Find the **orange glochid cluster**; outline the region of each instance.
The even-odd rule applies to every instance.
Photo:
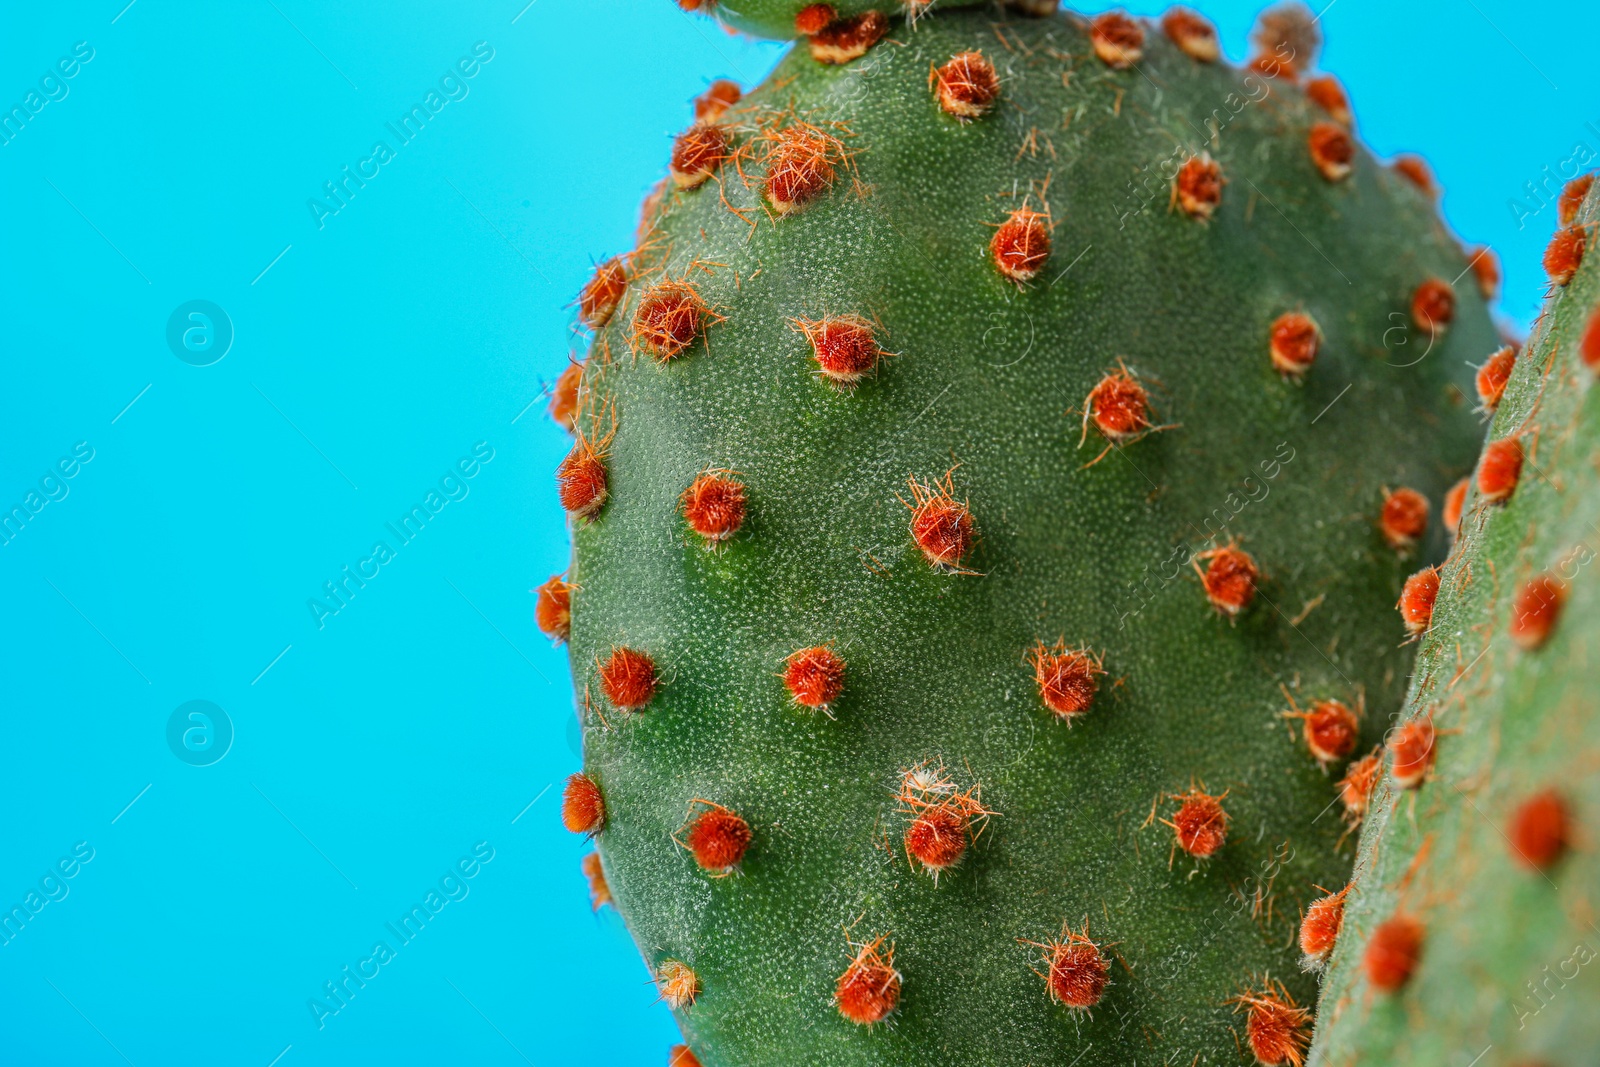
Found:
[[[981,117],[994,103],[1000,94],[1000,81],[993,65],[980,51],[967,51],[955,55],[939,68],[930,68],[929,83],[943,111],[963,121]]]
[[[1458,536],[1461,516],[1464,507],[1465,497],[1471,481],[1470,477],[1463,477],[1454,484],[1445,496],[1442,518],[1444,525],[1452,538]]]
[[[1350,885],[1337,892],[1328,894],[1312,902],[1302,917],[1299,933],[1299,944],[1303,957],[1303,967],[1307,970],[1317,970],[1324,966],[1334,947],[1342,927],[1345,901]]]
[[[954,781],[945,774],[943,766],[932,761],[925,761],[901,772],[899,789],[896,795],[902,813],[911,816],[902,838],[908,862],[931,875],[936,885],[940,873],[958,864],[994,812],[985,809],[981,801],[981,786],[977,784],[959,793]]]
[[[689,1046],[682,1044],[671,1046],[669,1052],[668,1067],[702,1067],[701,1062]]]
[[[1543,254],[1543,264],[1552,284],[1563,287],[1569,283],[1581,265],[1584,256],[1587,239],[1587,231],[1583,226],[1573,225],[1557,230]]]
[[[1359,823],[1367,812],[1372,794],[1381,773],[1381,756],[1375,751],[1348,766],[1345,775],[1338,784],[1339,798],[1343,808],[1346,821],[1353,825]]]
[[[799,210],[814,200],[830,187],[844,158],[844,148],[839,138],[810,123],[795,121],[783,127],[763,134],[766,149],[763,159],[766,171],[763,186],[764,196],[775,213],[785,215]]]
[[[1193,59],[1202,62],[1215,62],[1220,56],[1220,48],[1215,25],[1194,11],[1185,7],[1175,6],[1165,12],[1161,20],[1162,29],[1178,48]]]
[[[1430,199],[1438,199],[1439,192],[1433,172],[1422,157],[1414,155],[1403,155],[1396,158],[1392,164],[1395,171]]]
[[[1085,401],[1079,447],[1085,442],[1091,423],[1108,443],[1108,447],[1128,444],[1155,430],[1150,420],[1149,393],[1134,373],[1121,364],[1117,369],[1106,373],[1090,391]],[[1104,456],[1104,451],[1091,465]]]
[[[657,283],[645,292],[634,314],[632,329],[632,341],[659,361],[665,363],[680,355],[698,339],[708,316],[721,320],[722,316],[714,315],[693,284],[686,280],[669,280]]]
[[[573,448],[557,467],[558,496],[562,507],[575,519],[591,520],[598,514],[608,497],[609,475],[605,458],[611,435],[608,433],[597,441],[592,441],[580,431]]]
[[[1208,601],[1222,615],[1232,618],[1244,611],[1253,601],[1260,572],[1253,558],[1232,544],[1196,554],[1191,562],[1202,583]],[[1200,561],[1205,561],[1207,565],[1202,572]]]
[[[1063,639],[1059,639],[1052,648],[1041,641],[1030,651],[1029,658],[1034,670],[1034,678],[1043,704],[1062,721],[1070,726],[1075,718],[1087,712],[1092,705],[1098,689],[1100,677],[1105,674],[1102,656],[1087,649],[1069,649]]]
[[[698,865],[715,877],[723,877],[736,872],[752,840],[752,831],[747,821],[727,807],[707,800],[696,799],[690,802],[690,812],[679,844],[690,852]]]
[[[1127,69],[1143,58],[1144,32],[1139,23],[1122,12],[1114,11],[1101,14],[1093,19],[1090,26],[1090,40],[1095,55],[1111,69]]]
[[[910,527],[912,538],[931,566],[946,571],[960,571],[962,559],[971,549],[974,538],[974,521],[967,504],[954,498],[953,477],[954,467],[943,478],[927,483],[919,481],[914,475],[909,478],[908,484],[913,500],[905,505],[911,512]]]
[[[1387,743],[1391,758],[1390,772],[1395,784],[1404,789],[1417,789],[1423,784],[1435,760],[1438,732],[1429,713],[1402,725],[1389,739]]]
[[[827,644],[800,649],[786,658],[783,679],[794,703],[800,706],[827,713],[842,692],[845,676],[845,663]]]
[[[1080,933],[1065,925],[1060,936],[1047,942],[1019,941],[1024,945],[1042,950],[1045,972],[1035,971],[1045,981],[1047,993],[1052,1001],[1074,1011],[1087,1012],[1100,1002],[1109,983],[1110,967],[1101,947],[1089,937],[1086,921]]]
[[[1584,200],[1593,186],[1595,175],[1591,172],[1572,179],[1564,187],[1558,199],[1558,221],[1561,226],[1567,226],[1575,222],[1579,211]]]
[[[566,641],[570,635],[571,613],[571,592],[575,587],[558,575],[553,575],[549,580],[536,589],[535,620],[541,632],[558,641]]]
[[[1408,634],[1414,637],[1426,632],[1431,624],[1432,616],[1440,585],[1439,573],[1437,567],[1427,567],[1411,575],[1404,584],[1397,606]]]
[[[659,993],[658,999],[664,1002],[675,1011],[693,1004],[700,991],[699,977],[686,963],[673,959],[667,959],[657,968],[655,977]]]
[[[562,822],[569,831],[594,836],[604,827],[606,813],[604,801],[598,785],[585,774],[580,772],[570,775],[564,787],[562,805]]]
[[[1308,80],[1305,85],[1306,95],[1327,113],[1335,122],[1347,127],[1353,123],[1353,116],[1347,95],[1341,84],[1333,76],[1321,75]]]
[[[1284,717],[1300,719],[1302,723],[1302,735],[1309,751],[1320,764],[1325,765],[1347,758],[1354,749],[1359,739],[1359,716],[1340,700],[1330,699],[1315,702],[1310,709],[1302,711],[1291,700],[1291,710],[1283,712]]]
[[[1597,308],[1590,316],[1580,341],[1579,354],[1582,361],[1587,368],[1596,375],[1600,375],[1600,308]]]
[[[1482,413],[1493,413],[1499,405],[1514,369],[1518,353],[1516,345],[1506,345],[1493,353],[1477,371],[1474,379]]]
[[[887,33],[889,28],[888,18],[880,12],[873,10],[853,16],[833,20],[809,35],[810,52],[815,61],[830,65],[843,65],[861,57]]]
[[[653,659],[647,653],[627,647],[614,647],[604,662],[599,665],[598,671],[602,689],[608,701],[620,711],[631,712],[642,710],[653,699],[658,687],[658,677]]]
[[[1438,278],[1429,278],[1419,285],[1412,295],[1411,316],[1414,325],[1420,330],[1428,331],[1432,336],[1442,336],[1454,318],[1456,309],[1456,295],[1451,284]]]
[[[1498,297],[1502,275],[1499,257],[1487,245],[1474,249],[1470,264],[1479,285],[1480,293],[1485,301],[1492,301]]]
[[[1480,496],[1489,503],[1501,503],[1510,498],[1515,491],[1519,481],[1524,459],[1523,445],[1518,437],[1507,437],[1489,443],[1485,448],[1481,457],[1476,477],[1477,486]]]
[[[1224,183],[1220,164],[1206,152],[1185,159],[1174,178],[1172,200],[1189,216],[1203,222],[1210,219],[1221,202]]]
[[[1333,122],[1317,122],[1311,129],[1308,136],[1308,147],[1312,161],[1323,178],[1331,182],[1338,182],[1348,177],[1351,172],[1355,153],[1354,143],[1345,127]]]
[[[600,856],[597,851],[585,854],[581,861],[581,869],[588,882],[592,911],[597,911],[602,907],[614,902],[604,870]]]
[[[1542,646],[1548,639],[1559,617],[1567,595],[1567,586],[1563,581],[1547,573],[1534,576],[1520,586],[1513,600],[1509,633],[1514,642],[1525,651],[1532,651]]]
[[[837,10],[829,3],[813,3],[803,8],[795,15],[794,26],[797,33],[808,36],[820,32],[837,18]]]
[[[852,960],[836,982],[834,1004],[844,1018],[859,1025],[871,1026],[887,1017],[897,1006],[900,996],[902,977],[893,965],[894,947],[891,942],[885,950],[886,936],[880,936],[859,945],[849,945],[855,952]]]
[[[575,432],[580,402],[579,395],[584,366],[583,362],[574,360],[569,363],[552,388],[548,410],[552,420],[569,432]]]
[[[625,262],[622,257],[613,257],[596,266],[593,274],[580,290],[578,303],[580,320],[591,329],[599,329],[607,324],[624,294],[628,283],[628,277]]]
[[[695,188],[707,181],[730,156],[730,144],[728,134],[722,126],[713,122],[697,122],[676,139],[670,158],[669,171],[675,185],[683,189]]]
[[[1570,810],[1562,795],[1551,788],[1527,798],[1516,808],[1507,824],[1507,835],[1514,857],[1527,868],[1540,871],[1549,869],[1560,859],[1570,845],[1572,835]]]
[[[1395,993],[1407,983],[1419,962],[1424,942],[1425,931],[1420,921],[1406,914],[1397,914],[1376,927],[1363,952],[1362,967],[1370,984],[1381,992]]]
[[[1298,1006],[1284,986],[1268,979],[1260,990],[1248,990],[1231,999],[1236,1008],[1246,1013],[1246,1040],[1258,1063],[1265,1067],[1302,1067],[1305,1051],[1310,1039],[1310,1011]]]
[[[1391,492],[1386,489],[1379,522],[1380,530],[1387,544],[1396,551],[1403,552],[1415,546],[1426,534],[1430,511],[1430,506],[1426,498],[1416,490],[1403,487]]]
[[[1221,802],[1228,796],[1228,790],[1215,796],[1205,793],[1203,785],[1193,785],[1187,793],[1170,795],[1169,799],[1178,802],[1179,806],[1171,818],[1160,821],[1174,830],[1174,849],[1179,848],[1197,859],[1205,859],[1215,854],[1225,843],[1229,818]]]
[[[1034,279],[1050,255],[1052,244],[1050,221],[1048,215],[1023,206],[1011,212],[1006,221],[999,226],[990,242],[991,259],[1000,273],[1019,285]]]
[[[830,382],[844,389],[852,388],[876,368],[880,358],[892,354],[882,351],[876,339],[873,324],[863,317],[853,314],[813,320],[793,319],[790,326],[803,335],[812,348],[813,358],[822,376]]]
[[[684,492],[681,499],[681,508],[688,526],[709,544],[714,546],[725,542],[738,532],[743,523],[746,509],[746,490],[744,485],[731,476],[734,472],[711,469],[700,474]]]
[[[727,79],[716,79],[694,102],[694,111],[695,121],[701,123],[709,123],[718,121],[726,111],[742,99],[742,91],[737,83]]]
[[[1322,333],[1314,318],[1302,312],[1288,312],[1274,321],[1270,329],[1269,352],[1272,365],[1281,374],[1288,378],[1300,378],[1310,369],[1319,352],[1322,340]]]

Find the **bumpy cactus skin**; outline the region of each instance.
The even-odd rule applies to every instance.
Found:
[[[576,524],[570,638],[589,775],[605,798],[597,845],[610,891],[653,970],[679,960],[699,978],[672,1001],[689,1044],[706,1065],[1239,1063],[1244,1020],[1229,999],[1274,979],[1303,1007],[1317,991],[1292,947],[1299,908],[1348,876],[1331,774],[1310,756],[1285,699],[1365,701],[1371,721],[1400,704],[1411,651],[1398,647],[1392,606],[1405,574],[1446,549],[1437,521],[1411,557],[1401,558],[1378,529],[1384,488],[1413,487],[1434,503],[1470,467],[1480,432],[1464,398],[1473,360],[1497,346],[1477,285],[1459,285],[1454,322],[1433,347],[1408,324],[1413,294],[1426,279],[1472,277],[1425,195],[1358,149],[1348,179],[1325,181],[1308,153],[1308,130],[1327,117],[1294,86],[1191,59],[1150,26],[1139,71],[1108,69],[1073,16],[999,24],[993,10],[952,10],[903,26],[851,65],[818,65],[802,48],[722,120],[736,155],[699,187],[669,191],[656,207],[621,304],[596,338],[584,375],[577,428],[609,468],[604,504]],[[981,784],[981,817],[962,861],[934,878],[906,855],[902,771],[937,760],[962,791]],[[800,210],[778,216],[763,200],[764,139],[799,116],[840,141],[837,179]],[[952,497],[969,505],[976,539],[954,568],[934,568],[912,540],[909,477],[928,487],[951,470]],[[800,324],[847,314],[870,321],[887,356],[852,390],[823,379]],[[1096,697],[1069,725],[1044,707],[1027,654],[1059,639],[1104,658]],[[885,936],[903,985],[883,1026],[851,1023],[831,1000],[854,951]],[[1088,1014],[1051,1000],[1042,948],[1070,926],[1101,947],[1111,982]],[[1220,162],[1226,190],[1209,223],[1169,206],[1168,179],[1143,201],[1129,189],[1183,144]],[[1153,431],[1113,449],[1082,413],[1092,388],[1123,366],[1149,390]],[[976,48],[998,67],[1001,97],[984,116],[963,122],[940,110],[928,71]],[[1053,219],[1053,252],[1034,280],[1020,286],[997,271],[989,250],[1001,223],[1025,204]],[[639,314],[658,285],[683,281],[705,302],[701,332],[670,359],[652,358]],[[1257,595],[1233,618],[1213,609],[1188,557],[1236,538],[1262,571]],[[711,544],[684,521],[684,492],[707,470],[741,482],[746,506],[737,534]],[[1173,797],[1195,786],[1226,797],[1227,841],[1203,862],[1175,849]],[[753,833],[741,863],[726,873],[697,867],[685,821],[712,803],[738,814]],[[843,690],[824,715],[793,703],[781,674],[792,652],[829,643],[846,665]],[[606,700],[600,665],[620,646],[652,657],[660,688],[631,713]],[[1323,334],[1316,360],[1298,381],[1273,367],[1272,324],[1292,310],[1310,314]]]
[[[1600,302],[1600,260],[1591,255],[1568,285],[1556,287],[1511,377],[1488,433],[1490,442],[1520,436],[1527,454],[1514,492],[1505,504],[1487,504],[1476,485],[1467,495],[1459,542],[1443,569],[1431,627],[1421,644],[1402,724],[1431,718],[1437,733],[1431,775],[1414,791],[1401,789],[1387,772],[1375,790],[1338,941],[1322,997],[1312,1063],[1329,1067],[1369,1063],[1450,1064],[1592,1064],[1600,1042],[1600,1013],[1596,1012],[1600,939],[1594,892],[1600,881],[1600,858],[1593,846],[1600,791],[1596,754],[1600,749],[1600,560],[1600,390],[1582,356],[1583,340]],[[1420,953],[1410,979],[1391,992],[1375,987],[1368,959],[1377,930],[1397,914],[1420,924]],[[1540,576],[1556,579],[1555,596],[1529,600],[1525,591]],[[1591,194],[1577,221],[1591,232],[1600,215],[1600,201]],[[1600,332],[1589,331],[1590,359],[1600,358]],[[1553,623],[1539,644],[1540,621]]]

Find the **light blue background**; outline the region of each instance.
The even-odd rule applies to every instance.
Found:
[[[568,543],[550,479],[566,440],[544,417],[543,391],[578,345],[569,304],[593,260],[629,248],[638,210],[697,94],[715,76],[759,81],[781,50],[733,38],[661,0],[522,0],[320,4],[305,0],[105,0],[28,5],[4,2],[0,104],[9,110],[80,40],[95,56],[0,153],[0,504],[9,511],[80,441],[95,455],[0,553],[3,642],[0,906],[16,904],[80,841],[95,855],[0,954],[0,1063],[93,1065],[433,1063],[662,1063],[676,1030],[615,914],[590,917],[576,842],[555,819],[560,779],[577,766],[565,659],[533,627],[530,589],[564,566]],[[1449,223],[1506,260],[1505,317],[1523,328],[1537,311],[1553,207],[1519,223],[1510,203],[1575,149],[1600,149],[1600,68],[1585,58],[1581,0],[1338,0],[1326,13],[1326,67],[1349,86],[1363,137],[1380,153],[1421,150],[1441,177]],[[494,59],[321,230],[305,204],[377,140],[480,40]],[[479,841],[495,850],[466,888],[320,1031],[306,1002],[357,961]],[[179,361],[164,342],[169,313],[194,298],[226,308],[236,334],[226,358],[205,368]],[[190,699],[219,704],[237,731],[230,752],[210,767],[184,764],[166,746],[168,716]],[[386,531],[480,442],[494,455],[410,545]],[[383,539],[397,555],[320,631],[305,603]],[[1228,52],[1239,59],[1256,4],[1212,3]]]

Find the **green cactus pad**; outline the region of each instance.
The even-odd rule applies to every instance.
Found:
[[[1385,489],[1414,488],[1437,506],[1478,448],[1467,365],[1497,343],[1476,283],[1426,195],[1357,148],[1346,179],[1326,180],[1308,145],[1327,116],[1292,84],[1193,60],[1150,26],[1137,69],[1112,70],[1093,53],[1081,18],[997,20],[986,10],[944,12],[891,35],[849,66],[823,66],[799,49],[723,120],[732,154],[699,186],[669,190],[653,209],[621,303],[597,336],[582,382],[579,458],[594,454],[606,497],[576,528],[570,641],[590,775],[606,798],[598,847],[615,901],[653,970],[674,959],[695,972],[694,999],[672,996],[688,1042],[706,1065],[1238,1063],[1246,1018],[1230,1000],[1272,979],[1302,1006],[1317,992],[1292,946],[1300,907],[1348,875],[1334,785],[1283,712],[1330,698],[1367,707],[1364,747],[1402,700],[1411,650],[1399,647],[1392,606],[1406,574],[1446,549],[1437,520],[1407,557],[1378,528]],[[933,760],[971,800],[967,854],[936,880],[907,854],[903,772]],[[871,1028],[847,1020],[832,1000],[853,954],[882,936],[903,982],[892,1014]],[[1065,722],[1042,703],[1029,652],[1060,641],[1098,657],[1104,671],[1089,709]],[[1103,995],[1088,1013],[1051,1000],[1043,946],[1084,927],[1111,969]],[[845,315],[870,326],[886,355],[852,388],[820,375],[807,332]],[[940,109],[929,70],[976,49],[998,68],[1000,96],[969,122]],[[1149,392],[1149,430],[1114,448],[1084,413],[1091,389],[1124,371]],[[1053,249],[1031,282],[1001,275],[990,251],[1002,224],[1022,207],[1047,215]],[[1227,841],[1206,861],[1176,849],[1173,796],[1200,786],[1226,799]],[[1212,607],[1198,572],[1234,539],[1262,571],[1255,598],[1233,618]],[[796,704],[784,684],[786,657],[827,644],[845,664],[843,688],[824,713]],[[763,188],[797,136],[831,162],[834,181],[783,215]],[[972,543],[934,567],[928,546],[962,540],[950,523],[914,542],[911,511],[948,473],[951,498],[970,507]],[[752,833],[731,871],[701,869],[690,814],[734,811]],[[1172,203],[1175,168],[1199,152],[1218,162],[1225,185],[1209,223]],[[1298,311],[1321,329],[1316,360],[1299,379],[1273,366],[1273,324]],[[1459,279],[1453,323],[1436,338],[1413,324],[1413,296],[1425,281]],[[708,470],[744,486],[742,512],[699,510],[686,522],[684,492]],[[651,656],[654,687],[601,671],[616,647]]]
[[[1490,442],[1519,438],[1527,451],[1514,492],[1504,504],[1488,503],[1477,485],[1468,492],[1459,543],[1441,572],[1440,590],[1399,725],[1431,720],[1437,732],[1431,775],[1408,791],[1387,772],[1375,792],[1320,1009],[1314,1064],[1401,1063],[1410,1065],[1591,1063],[1600,1044],[1600,919],[1594,909],[1600,862],[1593,846],[1600,796],[1595,753],[1600,746],[1600,562],[1600,390],[1581,356],[1582,339],[1600,304],[1600,263],[1592,256],[1568,285],[1556,286],[1511,377],[1488,432]],[[1379,928],[1398,916],[1413,921],[1421,935],[1419,957],[1408,980],[1393,990],[1392,969],[1367,959],[1387,943]],[[1524,601],[1530,582],[1543,575],[1559,581],[1565,604],[1555,613],[1556,596]],[[1600,201],[1592,194],[1577,221],[1593,235]],[[1544,643],[1534,646],[1537,632],[1541,605],[1555,620]]]

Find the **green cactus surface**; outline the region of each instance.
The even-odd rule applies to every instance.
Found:
[[[585,293],[584,316],[598,327],[577,398],[579,444],[561,474],[574,525],[570,641],[591,796],[568,824],[594,834],[609,890],[703,1064],[735,1065],[1248,1063],[1252,992],[1310,1008],[1318,990],[1294,942],[1301,909],[1348,878],[1352,848],[1337,807],[1342,758],[1320,766],[1292,714],[1331,699],[1365,711],[1355,755],[1372,748],[1403,697],[1411,660],[1392,608],[1406,575],[1446,554],[1438,507],[1480,446],[1469,368],[1498,345],[1477,281],[1427,192],[1356,146],[1343,176],[1335,120],[1294,83],[1195,59],[1149,24],[1136,68],[1115,69],[1096,54],[1081,17],[1015,18],[960,8],[902,24],[854,63],[823,65],[798,47],[762,86],[677,145],[673,183],[648,209],[640,247]],[[942,108],[934,68],[978,51],[997,72],[999,96],[965,117]],[[840,321],[871,334],[883,353],[857,382],[822,374],[812,342]],[[1070,717],[1047,708],[1034,663],[1060,643],[1079,652],[1092,697]],[[786,661],[820,646],[844,663],[842,690],[820,710],[791,699]],[[959,860],[934,872],[906,834],[933,809],[959,816]],[[1054,961],[1087,941],[1107,968],[1105,988],[1051,987]],[[1385,526],[1386,495],[1407,488],[1433,504],[1425,535]],[[839,984],[865,945],[887,955],[899,983]],[[1181,814],[1179,797],[1205,791],[1227,814],[1225,842]],[[1230,547],[1254,560],[1256,583],[1221,582]],[[1536,383],[1522,377],[1500,424],[1531,409]],[[1558,734],[1540,734],[1552,767],[1575,773]],[[750,839],[698,821],[705,812],[737,814]],[[1468,536],[1515,548],[1499,515]],[[873,1005],[893,1008],[874,1026],[850,1020]],[[1515,892],[1545,902],[1550,888],[1524,879]],[[603,290],[626,279],[614,311]]]
[[[1526,456],[1509,499],[1491,503],[1478,480],[1467,493],[1458,544],[1442,569],[1439,593],[1395,734],[1409,724],[1432,722],[1431,772],[1413,789],[1396,782],[1393,754],[1375,792],[1319,1012],[1314,1064],[1401,1063],[1411,1065],[1592,1064],[1599,1045],[1600,927],[1592,889],[1600,880],[1592,827],[1600,810],[1596,670],[1600,657],[1600,470],[1600,391],[1593,386],[1600,357],[1600,264],[1591,256],[1568,284],[1556,284],[1495,412],[1487,439],[1521,441]],[[1403,981],[1385,954],[1397,922],[1415,924],[1415,964]],[[1600,222],[1600,200],[1592,194],[1558,243]]]

